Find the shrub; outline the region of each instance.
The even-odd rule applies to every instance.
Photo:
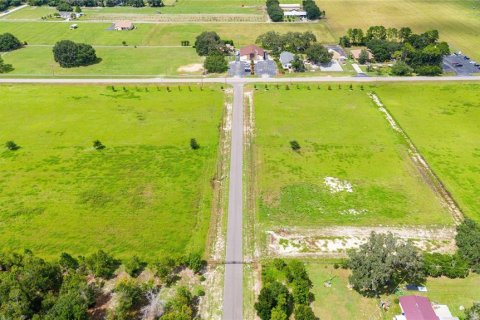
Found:
[[[86,265],[88,269],[93,275],[107,279],[111,277],[119,266],[119,262],[111,256],[101,250],[93,254],[86,258]]]
[[[195,273],[199,273],[205,266],[206,265],[206,261],[202,259],[202,256],[198,253],[190,253],[186,258],[186,263],[187,267],[194,271]]]
[[[412,68],[408,66],[405,62],[399,61],[393,65],[391,69],[391,73],[392,75],[401,76],[409,76],[412,74],[413,70]]]
[[[11,151],[15,151],[19,149],[20,149],[20,145],[19,147],[14,141],[8,141],[5,143],[5,147],[9,150]]]
[[[425,66],[420,66],[416,68],[415,67],[415,72],[420,75],[425,76],[437,76],[442,74],[442,72],[443,72],[441,67],[436,65],[427,65]]]
[[[0,74],[3,73],[7,73],[12,71],[13,69],[12,65],[10,64],[5,64],[2,58],[0,56]]]
[[[293,141],[290,141],[290,145],[292,150],[297,152],[300,151],[301,147],[299,143],[295,140],[291,140]]]
[[[295,308],[295,320],[315,320],[317,319],[314,314],[313,311],[310,306],[306,305],[300,305]]]
[[[191,138],[190,143],[190,145],[191,149],[196,150],[200,148],[200,146],[196,140],[195,138]]]
[[[93,143],[93,148],[97,150],[101,150],[106,148],[105,145],[104,146],[100,140],[95,140]]]
[[[125,270],[130,276],[135,277],[139,275],[143,270],[145,266],[145,263],[141,261],[138,257],[134,255],[129,259],[127,259],[124,263]]]
[[[76,270],[79,266],[79,265],[78,261],[69,254],[64,252],[60,255],[59,264],[60,266],[64,272],[70,270]]]
[[[18,49],[22,47],[22,43],[13,35],[10,33],[3,33],[5,34],[0,34],[0,52],[4,51],[2,52],[10,51]]]
[[[207,71],[209,73],[223,73],[227,71],[228,69],[228,64],[224,56],[217,53],[217,54],[208,55],[205,60],[204,63],[204,67]]]
[[[469,272],[469,268],[468,263],[457,254],[452,255],[436,253],[424,253],[425,273],[432,277],[436,277],[445,276],[449,278],[463,278],[467,276]]]

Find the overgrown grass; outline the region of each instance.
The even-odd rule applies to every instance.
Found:
[[[164,254],[172,255],[204,249],[209,226],[212,194],[211,180],[214,176],[223,99],[222,91],[216,87],[206,87],[201,92],[199,87],[154,87],[115,87],[115,91],[102,86],[16,86],[1,86],[0,117],[4,120],[0,135],[3,140],[13,140],[22,148],[13,152],[3,148],[0,152],[0,190],[2,194],[0,201],[0,240],[3,249],[21,250],[26,247],[45,257],[56,257],[63,251],[85,255],[101,248],[121,258],[136,254],[147,260],[153,260]],[[199,150],[192,151],[188,143],[194,136],[202,146]],[[106,149],[97,152],[91,145],[97,138],[105,145]]]
[[[470,217],[480,221],[480,196],[480,134],[480,85],[474,84],[435,84],[407,85],[400,84],[393,86],[382,85],[374,88],[386,106],[409,135],[433,169],[451,192],[463,211]]]
[[[329,225],[451,225],[451,218],[434,193],[422,179],[409,156],[407,148],[398,134],[392,129],[367,95],[367,87],[363,92],[357,84],[351,91],[347,85],[332,85],[329,91],[327,85],[312,85],[269,86],[268,91],[258,84],[259,91],[255,91],[255,103],[258,186],[259,190],[258,199],[260,221],[268,226],[305,226],[311,227]],[[344,186],[351,184],[353,191],[332,192],[323,180],[327,177],[338,178]],[[293,151],[289,145],[292,140],[298,141],[302,149],[298,152]]]

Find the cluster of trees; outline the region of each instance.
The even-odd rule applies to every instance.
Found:
[[[434,277],[438,277],[445,276],[449,278],[462,278],[466,277],[469,273],[469,266],[466,260],[463,259],[458,253],[453,255],[436,253],[424,253],[424,265],[425,273],[429,276]]]
[[[147,5],[153,7],[163,7],[164,5],[163,0],[146,0],[146,2],[143,0],[27,0],[27,3],[32,6],[40,6],[47,5],[67,10],[58,10],[61,11],[72,11],[72,8],[77,6],[88,7],[107,7],[122,6],[143,7]]]
[[[5,63],[3,59],[0,56],[0,74],[3,73],[7,73],[12,71],[13,70],[13,66],[10,64]]]
[[[273,56],[277,56],[283,51],[287,51],[300,54],[303,53],[315,43],[317,42],[317,38],[312,32],[308,31],[303,33],[297,32],[288,32],[284,34],[279,33],[274,31],[270,31],[265,33],[258,36],[255,42],[265,49],[269,50]]]
[[[26,1],[20,0],[0,0],[0,11],[4,11],[8,9],[9,7],[13,7],[18,6],[24,3]]]
[[[0,34],[0,52],[4,52],[11,51],[21,48],[23,45],[13,34],[9,33],[2,33],[4,34]]]
[[[465,219],[457,228],[456,242],[458,249],[458,253],[468,264],[472,271],[476,273],[480,273],[480,225],[476,222],[470,219]]]
[[[321,18],[321,17],[325,15],[325,11],[321,11],[314,0],[304,0],[303,3],[303,9],[305,10],[307,17],[307,19],[312,20],[317,20]]]
[[[59,63],[61,67],[65,68],[69,68],[82,66],[86,66],[97,63],[101,60],[96,56],[95,49],[91,45],[80,43],[76,43],[72,41],[68,40],[62,40],[57,42],[53,48],[54,60]]]
[[[439,34],[437,30],[431,30],[421,34],[414,34],[410,28],[404,27],[400,29],[392,28],[386,28],[383,26],[371,26],[365,34],[362,29],[349,29],[346,36],[340,37],[340,45],[347,47],[354,45],[366,45],[372,53],[377,62],[383,62],[395,59],[399,64],[392,69],[392,73],[396,75],[408,75],[414,72],[421,75],[438,75],[442,73],[442,64],[443,56],[447,55],[451,52],[446,42],[439,42]]]
[[[22,254],[8,252],[0,254],[0,319],[25,319],[48,320],[68,319],[85,320],[90,319],[89,309],[95,306],[97,299],[101,293],[104,282],[113,277],[121,262],[101,250],[89,256],[75,258],[67,253],[62,253],[57,261],[49,262],[35,256],[32,252],[27,250]],[[108,319],[135,319],[141,314],[146,318],[157,318],[163,315],[162,319],[193,319],[196,311],[196,299],[188,289],[179,287],[175,296],[170,299],[165,303],[160,299],[159,286],[152,283],[139,284],[134,278],[138,276],[146,265],[135,256],[124,262],[124,269],[131,277],[125,277],[118,281],[113,290],[114,302],[106,314]],[[194,254],[183,258],[179,258],[171,263],[172,267],[169,273],[175,273],[183,267],[193,266],[197,272],[204,266],[204,262],[199,255]],[[156,269],[154,264],[151,269]],[[168,285],[162,281],[162,285]]]
[[[196,40],[194,46],[198,55],[202,56],[206,56],[204,63],[204,68],[210,73],[222,73],[228,70],[228,64],[224,56],[228,53],[227,44],[233,44],[233,42],[229,40],[222,40],[219,35],[215,32],[211,31],[205,31],[196,37]]]
[[[292,260],[287,263],[281,259],[275,259],[262,267],[262,280],[263,286],[255,306],[258,316],[263,320],[287,320],[294,313],[296,320],[315,320],[316,318],[310,306],[311,301],[313,301],[313,294],[309,291],[312,287],[312,283],[309,277],[304,264],[296,260]],[[285,279],[284,283],[280,282],[278,278],[279,273]]]
[[[284,17],[284,13],[280,6],[280,4],[278,0],[267,0],[266,2],[267,12],[270,18],[273,22],[278,22],[283,21]]]

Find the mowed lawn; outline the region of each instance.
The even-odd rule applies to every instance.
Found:
[[[100,248],[119,257],[128,257],[134,254],[151,261],[165,254],[171,255],[204,250],[210,218],[212,197],[211,180],[215,174],[220,124],[224,98],[221,90],[216,87],[205,87],[202,92],[198,86],[186,87],[156,87],[116,86],[114,91],[106,86],[44,86],[17,85],[0,87],[0,117],[4,119],[0,134],[1,144],[13,139],[21,148],[13,153],[2,146],[0,152],[0,242],[4,250],[21,250],[28,248],[45,257],[58,257],[62,251],[86,255]],[[106,145],[106,149],[97,152],[91,144],[96,138]],[[191,138],[196,138],[202,147],[194,152],[189,145]]]
[[[411,138],[436,173],[444,183],[466,215],[480,221],[480,159],[480,84],[434,84],[400,85],[392,86],[383,85],[374,88],[386,106]]]
[[[83,75],[98,76],[121,75],[156,75],[160,76],[169,75],[185,74],[185,72],[179,71],[179,67],[191,64],[203,64],[203,58],[198,56],[193,48],[177,48],[175,54],[171,48],[157,47],[96,47],[96,54],[101,60],[100,62],[89,66],[74,68],[62,68],[54,60],[51,46],[41,47],[35,47],[33,46],[7,53],[3,57],[5,62],[13,65],[14,70],[5,76],[14,76],[18,75],[27,76],[66,76],[75,75],[79,76]],[[201,74],[201,67],[199,70],[187,74]]]
[[[326,11],[327,17],[326,21],[331,31],[337,38],[345,34],[347,29],[359,27],[365,30],[371,25],[383,25],[387,27],[410,27],[416,32],[422,32],[432,29],[439,30],[441,39],[448,42],[453,49],[462,51],[480,61],[480,7],[477,0],[443,0],[439,1],[423,0],[319,0],[318,4],[322,10]]]
[[[364,320],[371,319],[391,319],[396,315],[401,313],[399,306],[395,303],[395,299],[399,297],[398,295],[383,296],[382,300],[390,302],[391,308],[387,313],[380,310],[380,299],[370,298],[363,297],[355,291],[348,288],[348,278],[350,274],[350,270],[334,269],[332,265],[312,261],[306,265],[310,278],[313,283],[312,293],[316,296],[312,306],[315,313],[321,320],[354,319]],[[444,277],[438,278],[428,278],[426,284],[428,292],[408,291],[402,289],[403,295],[419,295],[426,296],[433,302],[440,304],[447,304],[451,312],[456,316],[463,316],[464,312],[459,309],[460,306],[467,308],[471,307],[474,302],[478,301],[478,288],[480,285],[480,275],[476,274],[472,274],[464,279],[449,279]],[[331,280],[331,287],[325,286],[324,282]]]
[[[267,226],[298,226],[311,227],[332,225],[451,225],[451,217],[441,205],[435,194],[422,179],[408,155],[407,147],[367,96],[367,88],[363,92],[357,84],[351,90],[344,84],[340,90],[336,84],[329,91],[326,85],[309,85],[291,85],[288,91],[283,84],[278,90],[274,85],[267,91],[263,89],[254,92],[256,129],[255,141],[256,145],[258,198],[260,221]],[[301,147],[300,153],[289,148],[291,140],[297,140]]]
[[[181,41],[188,40],[193,45],[197,36],[204,31],[215,31],[224,39],[231,39],[239,46],[252,44],[260,34],[274,30],[282,33],[290,31],[295,32],[312,31],[320,42],[333,42],[337,41],[332,37],[325,24],[321,23],[311,24],[281,24],[275,25],[267,23],[245,23],[241,24],[230,23],[168,24],[164,23],[158,24],[135,24],[136,29],[129,31],[121,31],[107,30],[112,25],[108,23],[95,23],[77,22],[78,29],[70,31],[71,22],[14,22],[0,21],[0,32],[9,32],[15,35],[21,40],[33,45],[54,45],[57,41],[66,39],[93,45],[106,45],[121,46],[123,41],[132,46],[181,46]],[[173,55],[178,48],[171,51]]]

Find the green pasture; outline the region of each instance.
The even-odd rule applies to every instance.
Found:
[[[257,179],[259,215],[260,222],[267,226],[299,226],[310,227],[330,225],[450,225],[452,221],[450,215],[441,205],[438,198],[421,177],[409,156],[406,144],[392,128],[367,95],[367,87],[364,91],[356,84],[351,91],[348,85],[332,85],[329,91],[327,85],[290,85],[288,91],[285,85],[270,85],[268,91],[260,84],[254,92],[255,116],[256,171]],[[334,185],[352,185],[353,192],[341,191],[333,193],[324,181],[327,176],[341,180]],[[291,140],[297,140],[302,148],[299,153],[290,148]]]
[[[54,45],[57,41],[66,39],[93,45],[122,45],[122,41],[126,41],[128,45],[147,46],[180,46],[181,41],[188,40],[193,45],[196,38],[202,31],[216,31],[222,38],[233,40],[237,46],[252,44],[260,34],[273,30],[280,32],[295,31],[301,32],[312,31],[322,43],[336,41],[331,35],[324,24],[283,24],[275,25],[264,23],[251,23],[237,24],[231,23],[175,24],[135,24],[136,29],[129,31],[120,31],[108,30],[110,23],[100,23],[76,22],[79,27],[75,30],[70,30],[71,22],[18,22],[0,21],[0,32],[9,32],[15,35],[22,41],[26,41],[30,44],[45,44]]]
[[[365,30],[371,25],[383,25],[387,27],[410,27],[417,32],[422,32],[432,29],[439,30],[441,39],[448,42],[454,50],[460,50],[480,60],[480,43],[478,39],[480,26],[480,6],[477,0],[444,0],[440,1],[422,0],[342,0],[319,0],[318,4],[322,10],[326,11],[327,18],[326,23],[336,39],[345,34],[348,28],[361,28]]]
[[[312,306],[315,313],[321,320],[352,319],[391,319],[396,315],[400,314],[400,307],[394,302],[398,295],[383,296],[382,300],[390,302],[391,307],[388,312],[381,311],[379,307],[380,299],[368,298],[362,296],[355,291],[348,288],[348,277],[351,271],[340,269],[334,269],[332,265],[320,263],[312,262],[307,264],[309,276],[313,283],[312,293],[316,296]],[[426,296],[433,302],[440,304],[445,304],[449,306],[451,312],[456,316],[461,316],[465,313],[458,308],[461,306],[467,308],[471,307],[474,302],[478,300],[477,292],[480,285],[480,276],[476,274],[472,274],[464,279],[432,278],[428,278],[426,285],[428,292],[409,291],[403,290],[403,295],[421,295]],[[331,287],[324,286],[324,283],[330,279]]]
[[[181,254],[188,251],[204,249],[209,226],[212,194],[211,181],[215,174],[220,124],[224,99],[222,91],[216,87],[193,87],[117,86],[113,89],[103,86],[81,86],[5,85],[0,87],[0,117],[4,120],[0,132],[2,146],[7,140],[14,140],[21,148],[14,152],[3,147],[0,151],[0,242],[4,250],[21,250],[28,248],[46,258],[57,257],[63,251],[83,255],[102,249],[121,258],[136,254],[151,262],[164,254]],[[106,145],[106,149],[97,152],[91,145],[96,138]],[[191,138],[196,138],[202,148],[192,151],[189,144]]]
[[[62,68],[54,60],[51,46],[42,46],[40,47],[29,47],[14,51],[3,55],[4,60],[15,68],[8,76],[20,75],[25,76],[78,76],[87,75],[96,76],[119,75],[165,75],[200,74],[201,70],[195,72],[187,73],[178,70],[179,67],[195,63],[199,64],[203,64],[203,58],[198,56],[193,48],[186,48],[144,47],[135,48],[131,46],[127,47],[99,47],[95,48],[98,57],[102,59],[99,63],[85,67],[71,68]]]
[[[411,138],[427,161],[445,185],[466,215],[480,222],[480,143],[480,128],[479,124],[480,116],[480,84],[427,84],[423,83],[415,85],[409,84],[399,84],[394,86],[382,85],[374,88],[383,102]]]
[[[41,6],[43,7],[33,7],[29,6],[22,9],[18,10],[0,18],[0,22],[2,20],[29,19],[36,19],[40,20],[41,18],[45,16],[52,15],[56,12],[58,12],[55,7]]]

